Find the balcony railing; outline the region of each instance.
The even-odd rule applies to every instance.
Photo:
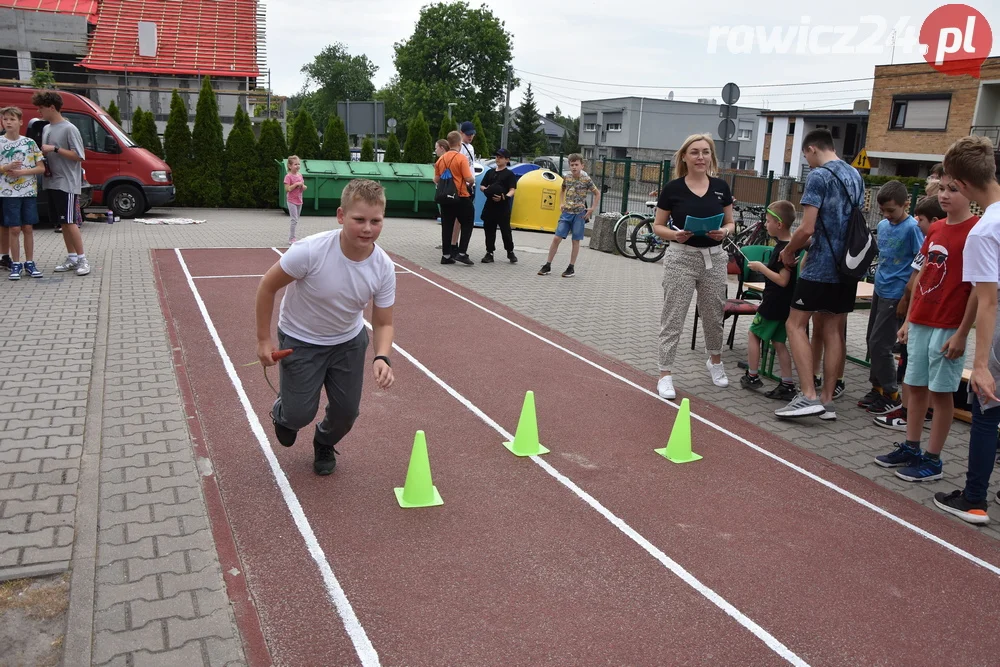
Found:
[[[994,125],[990,126],[982,125],[971,127],[971,134],[973,135],[984,136],[990,139],[995,148],[1000,147],[1000,125]]]

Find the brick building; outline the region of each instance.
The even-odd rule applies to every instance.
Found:
[[[948,147],[958,138],[974,134],[988,135],[996,146],[1000,141],[1000,56],[985,60],[979,79],[965,75],[954,76],[940,73],[924,62],[911,64],[879,66],[875,68],[869,128],[866,149],[873,165],[872,174],[925,177],[934,164],[941,161]]]
[[[808,166],[802,154],[802,140],[807,133],[816,129],[828,129],[832,133],[837,153],[842,159],[851,162],[864,144],[869,118],[867,103],[862,100],[855,103],[854,109],[817,111],[811,110],[767,111],[760,114],[758,121],[755,162],[758,174],[765,177],[771,171],[777,177],[803,178],[808,172]]]

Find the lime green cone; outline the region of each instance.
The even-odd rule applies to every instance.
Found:
[[[699,460],[703,457],[692,452],[692,441],[689,399],[685,398],[681,403],[679,411],[676,417],[666,448],[653,450],[674,463],[685,463]]]
[[[404,508],[410,508],[429,507],[443,505],[443,500],[432,481],[425,435],[423,431],[416,431],[404,487],[398,487],[394,489],[399,505]]]
[[[521,457],[546,454],[550,451],[539,443],[534,397],[533,392],[529,390],[526,394],[517,428],[513,442],[503,442],[504,446],[514,454]]]

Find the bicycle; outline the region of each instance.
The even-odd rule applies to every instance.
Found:
[[[637,258],[634,245],[632,241],[635,229],[640,225],[645,222],[654,220],[651,214],[644,215],[632,212],[628,212],[621,216],[616,222],[613,227],[613,234],[616,249],[620,255],[633,259]],[[652,210],[656,205],[656,201],[647,201],[646,206]]]
[[[770,245],[770,238],[766,229],[766,207],[752,204],[735,205],[733,210],[739,213],[737,225],[741,230],[733,237],[734,243],[740,247],[750,245]],[[748,226],[745,222],[744,217],[747,213],[755,217]]]
[[[655,262],[660,260],[664,255],[669,244],[669,242],[656,235],[653,230],[653,218],[651,217],[642,223],[634,229],[631,240],[632,246],[637,258],[645,262]]]

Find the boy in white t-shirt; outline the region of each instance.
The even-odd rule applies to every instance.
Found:
[[[395,275],[393,261],[375,242],[381,233],[386,200],[382,186],[371,180],[357,179],[350,182],[343,191],[337,217],[342,228],[310,236],[295,243],[264,276],[259,284],[256,301],[257,355],[263,366],[275,365],[271,355],[277,350],[291,348],[293,353],[280,361],[280,391],[271,413],[277,439],[285,447],[293,446],[298,430],[309,424],[317,413],[321,391],[324,387],[329,401],[324,420],[317,425],[314,438],[314,471],[321,476],[333,473],[336,463],[334,446],[350,431],[359,413],[368,337],[363,318],[364,307],[373,302],[372,317],[375,354],[372,373],[379,388],[388,389],[394,381],[389,357],[394,333],[392,316],[395,293]],[[275,293],[287,286],[279,311],[277,347],[270,335]]]
[[[1000,282],[1000,185],[997,181],[997,160],[990,140],[980,136],[968,136],[958,140],[948,150],[944,159],[944,169],[965,198],[976,201],[984,211],[979,221],[968,235],[963,253],[963,280],[974,284],[972,296],[977,301],[975,358],[969,386],[972,396],[972,425],[970,435],[968,466],[965,488],[951,493],[937,492],[933,500],[937,507],[973,524],[989,523],[987,508],[988,487],[997,451],[997,431],[1000,424],[1000,400],[997,396],[997,383],[1000,379],[1000,329],[997,325],[997,299]]]

